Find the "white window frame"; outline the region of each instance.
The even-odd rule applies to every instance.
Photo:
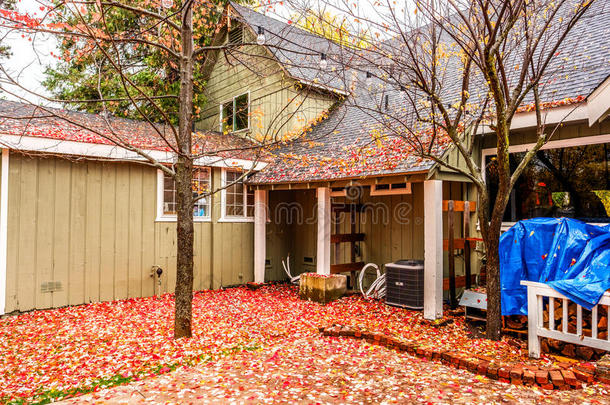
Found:
[[[378,185],[379,184],[375,184],[371,185],[370,194],[372,196],[398,195],[412,194],[411,183],[407,182],[403,182],[406,186],[403,188],[398,188],[394,189],[393,186],[395,184],[403,184],[401,183],[389,183],[389,189],[377,189]]]
[[[230,133],[237,134],[245,132],[250,131],[251,125],[251,95],[249,89],[247,92],[241,93],[236,96],[232,97],[221,102],[219,106],[219,118],[220,116],[219,125],[219,132],[224,133],[223,124],[224,117],[223,116],[223,105],[231,101],[233,105],[233,115],[235,118],[235,100],[243,95],[247,95],[248,99],[248,111],[247,115],[248,119],[248,123],[247,128],[242,129],[238,130],[232,130],[228,132]]]
[[[570,138],[562,140],[558,140],[550,141],[541,147],[541,150],[565,148],[610,143],[610,134],[600,134],[591,136]],[[486,158],[497,154],[497,148],[486,148],[481,150],[481,175],[486,184],[486,175],[485,164]],[[508,149],[509,153],[517,153],[529,151],[536,143],[529,143],[527,144],[509,145]],[[501,227],[501,231],[504,232],[517,223],[503,221]],[[607,223],[595,223],[591,222],[590,225],[607,225]],[[478,222],[477,224],[477,229],[480,229]]]
[[[163,209],[164,199],[164,183],[165,179],[163,170],[157,170],[157,213],[155,221],[158,222],[177,222],[177,214],[166,214]],[[210,208],[207,216],[193,216],[194,222],[211,222],[211,212],[213,208],[212,200],[212,196],[209,196],[210,200]],[[210,181],[210,188],[212,185],[212,171],[210,167],[197,167],[198,171],[202,169],[207,170]]]
[[[226,187],[225,187],[227,183],[226,179],[226,175],[227,171],[239,171],[239,169],[223,168],[221,172],[221,182],[222,186],[221,195],[221,217],[217,222],[254,222],[254,216],[250,217],[247,216],[247,186],[244,182],[243,187],[243,205],[244,203],[243,212],[244,212],[243,216],[227,216],[226,211]]]

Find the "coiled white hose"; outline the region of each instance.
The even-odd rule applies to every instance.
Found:
[[[290,272],[290,265],[289,258],[290,260],[290,255],[288,254],[286,261],[282,260],[282,263],[284,271],[285,271],[289,278],[291,283],[294,284],[299,284],[300,276],[300,275],[293,277]]]
[[[385,273],[381,274],[379,267],[374,263],[369,263],[364,266],[360,272],[359,277],[359,287],[361,292],[365,299],[369,299],[374,298],[379,299],[385,297],[386,291],[386,278]],[[372,268],[376,270],[377,276],[375,280],[371,285],[365,293],[363,286],[364,273],[365,274],[368,268]]]

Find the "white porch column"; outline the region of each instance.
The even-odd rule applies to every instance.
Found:
[[[9,149],[4,148],[2,151],[1,170],[0,181],[0,315],[4,315],[6,307],[6,289],[7,267],[7,247],[8,207],[8,193],[9,171]]]
[[[330,254],[331,218],[331,207],[330,188],[326,187],[319,187],[317,190],[317,198],[318,202],[317,207],[317,221],[318,225],[317,236],[317,274],[330,275]]]
[[[443,290],[443,248],[442,181],[438,180],[429,180],[424,182],[424,319],[433,320],[442,317],[443,307],[442,308]]]
[[[257,283],[263,283],[265,280],[266,244],[266,231],[267,209],[267,202],[268,194],[267,190],[257,190],[254,191],[254,281]]]

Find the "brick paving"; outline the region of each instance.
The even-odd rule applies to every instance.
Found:
[[[457,369],[441,363],[422,359],[406,352],[394,350],[366,340],[337,337],[312,336],[289,342],[282,346],[254,352],[243,352],[191,368],[181,368],[172,373],[66,400],[65,404],[78,404],[209,403],[215,404],[236,403],[252,404],[259,403],[326,403],[330,404],[391,403],[559,403],[599,404],[608,403],[610,385],[584,383],[581,389],[547,391],[539,387],[509,384],[475,374],[467,369]],[[540,371],[533,373],[523,368],[523,377],[548,380],[548,376]],[[512,369],[507,378],[511,378]]]

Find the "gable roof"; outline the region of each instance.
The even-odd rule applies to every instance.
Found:
[[[328,68],[322,71],[319,67],[319,62],[322,54],[331,55],[337,55],[343,53],[343,48],[339,45],[332,41],[303,29],[293,24],[289,24],[267,16],[235,2],[231,2],[232,7],[238,13],[237,20],[246,24],[256,33],[259,27],[263,27],[266,39],[265,45],[291,77],[308,85],[322,87],[342,94],[346,91],[344,83],[340,76],[339,66],[328,57]]]
[[[541,86],[541,100],[548,103],[557,102],[566,99],[587,98],[610,74],[610,30],[610,4],[605,1],[595,1],[573,28],[563,42],[555,58],[553,58],[547,70]],[[524,101],[526,105],[533,102],[533,95],[530,94]]]
[[[116,146],[123,142],[141,149],[168,152],[172,151],[171,147],[173,135],[169,126],[156,124],[154,127],[147,122],[113,117],[105,117],[101,115],[40,106],[5,100],[0,100],[0,142],[19,150],[19,143],[8,143],[3,141],[4,136],[23,137],[30,137],[60,141],[68,141],[89,144]],[[223,158],[243,159],[248,160],[255,158],[258,146],[249,140],[233,135],[216,132],[198,132],[193,135],[193,149],[198,153],[211,153]]]
[[[399,138],[393,137],[379,125],[384,119],[382,110],[374,111],[375,106],[383,105],[379,98],[387,95],[390,104],[398,102],[402,97],[397,89],[385,88],[383,92],[375,93],[360,85],[355,87],[345,102],[330,114],[327,119],[314,127],[307,129],[307,140],[289,142],[276,152],[276,160],[250,179],[251,184],[264,184],[347,179],[361,177],[426,172],[436,166],[432,161],[421,159],[411,152],[411,148]],[[607,23],[610,15],[610,8],[600,1],[594,3],[565,40],[560,52],[549,67],[541,88],[541,98],[547,108],[583,102],[610,74],[610,27]],[[453,147],[444,139],[440,139],[434,146],[435,155],[440,157]],[[383,148],[376,148],[370,136],[375,133],[389,135]],[[449,82],[445,89],[449,93],[453,90],[459,92],[459,80],[454,80],[455,75],[447,74]],[[528,111],[528,104],[534,100],[530,97],[524,100],[523,111]],[[357,78],[363,83],[364,75],[361,71]],[[369,110],[360,107],[367,105],[374,106]]]
[[[370,134],[380,134],[385,129],[379,114],[372,113],[360,107],[360,103],[365,103],[368,96],[368,103],[378,103],[371,94],[360,93],[356,104],[352,98],[347,100],[328,115],[328,117],[315,126],[303,137],[287,143],[275,152],[276,158],[263,170],[253,175],[248,182],[252,184],[273,184],[315,181],[352,179],[373,176],[424,173],[435,167],[434,161],[423,159],[413,152],[413,148],[405,139],[397,137],[387,137],[374,140]],[[451,147],[446,138],[441,136],[435,142],[432,152],[437,156],[445,154]],[[396,92],[391,92],[387,94],[393,101],[401,96]]]

